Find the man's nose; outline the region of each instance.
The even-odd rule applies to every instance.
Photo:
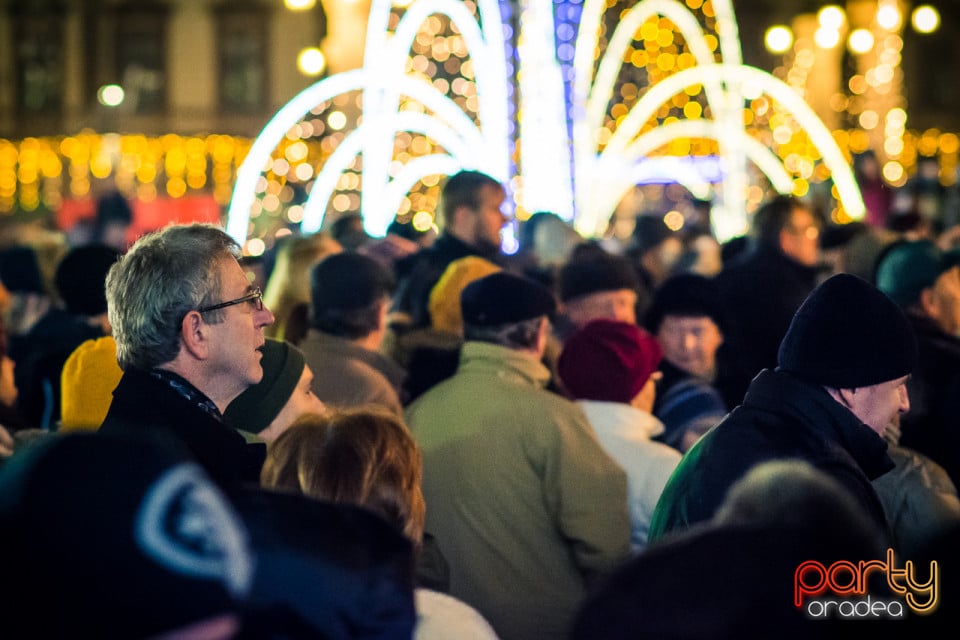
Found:
[[[276,320],[275,316],[271,310],[265,305],[258,313],[262,316],[259,318],[260,322],[260,326],[267,326],[273,324]]]
[[[908,412],[910,408],[909,394],[906,386],[902,386],[900,392],[900,404],[899,413],[904,414]]]

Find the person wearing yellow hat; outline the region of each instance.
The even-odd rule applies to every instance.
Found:
[[[478,256],[468,256],[452,262],[432,289],[429,298],[429,310],[432,328],[435,330],[444,331],[462,336],[463,332],[463,318],[460,306],[460,294],[468,284],[482,277],[502,270],[500,266]]]
[[[123,374],[117,362],[115,339],[109,335],[99,338],[86,340],[77,347],[66,360],[61,375],[61,417],[58,431],[96,431],[106,416],[112,400],[112,394]]]

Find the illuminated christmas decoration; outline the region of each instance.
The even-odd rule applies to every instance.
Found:
[[[250,211],[256,209],[261,176],[286,134],[320,104],[352,91],[361,93],[361,113],[319,167],[302,214],[302,231],[317,231],[329,207],[336,209],[355,202],[336,194],[348,172],[360,173],[359,205],[368,233],[380,237],[397,214],[412,210],[407,196],[415,186],[465,168],[482,170],[509,184],[519,215],[547,209],[574,220],[576,228],[588,237],[602,234],[614,209],[626,193],[659,165],[675,169],[678,156],[708,160],[703,169],[694,161],[673,177],[696,193],[715,187],[715,233],[723,240],[747,229],[748,161],[761,170],[777,192],[803,192],[815,161],[826,166],[848,218],[861,218],[864,206],[848,163],[824,124],[789,86],[761,70],[742,65],[735,17],[730,0],[643,0],[620,11],[611,36],[605,38],[607,0],[584,0],[574,47],[569,112],[558,102],[567,94],[555,37],[554,4],[548,0],[521,2],[516,50],[503,40],[507,26],[495,1],[417,0],[401,10],[389,0],[373,0],[363,68],[325,78],[296,97],[267,124],[241,167],[229,213],[228,232],[242,243],[248,236]],[[469,63],[476,94],[474,110],[448,95],[447,83],[423,71],[438,60],[428,55],[427,66],[414,52],[419,41],[443,40],[441,15],[467,48],[461,68]],[[748,100],[767,99],[788,116],[779,127],[785,143],[799,130],[808,136],[815,153],[803,164],[806,175],[795,177],[762,137],[751,135],[744,124],[744,107]],[[654,44],[643,48],[649,62],[652,49],[673,49],[657,54],[655,64],[662,72],[636,93],[636,101],[610,123],[608,113],[626,60],[632,60],[637,39]],[[713,140],[716,153],[670,153],[671,143],[680,140]],[[420,152],[396,154],[398,136],[426,136]],[[516,131],[510,132],[508,96],[514,83],[519,93]],[[678,96],[685,97],[681,118],[663,111]]]
[[[771,190],[832,199],[834,222],[857,219],[857,196],[847,193],[846,165],[853,154],[876,149],[887,181],[897,188],[907,181],[919,156],[938,156],[943,186],[954,185],[960,160],[960,137],[937,128],[910,130],[900,64],[910,16],[893,11],[900,3],[880,0],[874,13],[846,16],[840,7],[825,7],[819,16],[801,13],[790,22],[796,41],[769,78],[764,72],[742,66],[736,23],[728,1],[696,0],[524,0],[520,2],[419,1],[375,4],[369,30],[376,35],[364,69],[328,77],[290,102],[256,141],[227,135],[137,135],[84,131],[64,136],[0,140],[0,214],[32,219],[65,211],[90,213],[95,195],[113,187],[149,206],[199,197],[229,213],[231,234],[252,241],[246,248],[251,255],[270,248],[279,235],[313,230],[345,211],[363,211],[369,230],[379,235],[394,217],[432,227],[443,177],[463,167],[479,168],[505,180],[518,222],[539,210],[556,211],[588,236],[607,232],[608,219],[623,238],[645,197],[663,200],[663,212],[677,207],[688,195],[712,201],[716,235],[722,239],[742,230],[753,211]],[[865,55],[849,56],[851,77],[836,67],[852,29],[870,27],[875,44]],[[833,129],[829,136],[804,103],[812,104]],[[824,70],[835,80],[825,85]]]

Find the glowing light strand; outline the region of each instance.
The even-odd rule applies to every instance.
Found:
[[[847,163],[824,125],[790,88],[763,71],[742,66],[736,24],[730,0],[713,0],[722,62],[718,64],[705,44],[702,27],[685,7],[672,0],[642,0],[628,12],[603,55],[594,83],[593,70],[605,0],[586,0],[570,67],[557,63],[555,41],[545,34],[548,0],[531,0],[523,8],[520,58],[525,66],[519,71],[521,96],[537,94],[556,103],[563,91],[564,69],[572,70],[569,110],[573,142],[573,172],[556,169],[565,163],[531,153],[544,132],[522,123],[520,172],[527,172],[540,161],[560,173],[560,185],[573,183],[576,228],[591,235],[601,232],[619,197],[641,177],[656,171],[657,158],[646,155],[675,139],[694,136],[717,139],[723,166],[721,213],[716,231],[721,240],[745,228],[746,160],[758,165],[778,191],[787,191],[793,183],[777,158],[745,131],[742,118],[744,87],[754,96],[758,87],[787,108],[812,139],[833,176],[842,205],[853,220],[863,216],[863,203]],[[305,208],[303,230],[317,229],[340,174],[363,152],[362,210],[368,231],[379,236],[392,219],[399,202],[417,182],[428,175],[449,174],[461,168],[478,168],[506,182],[510,165],[509,77],[501,19],[496,0],[479,0],[480,26],[462,4],[445,0],[416,0],[405,12],[391,38],[388,29],[392,0],[375,0],[370,12],[364,70],[328,77],[295,97],[264,127],[240,169],[228,220],[228,232],[240,241],[245,239],[258,178],[284,134],[311,108],[343,92],[363,90],[362,123],[349,133],[322,167]],[[622,121],[600,154],[592,138],[602,122],[625,51],[639,25],[653,14],[668,17],[683,35],[698,64],[673,74],[648,88]],[[446,15],[461,32],[475,67],[480,128],[448,97],[403,68],[421,22],[435,14]],[[645,123],[676,93],[694,85],[702,86],[714,120],[677,123],[635,137]],[[444,152],[411,159],[398,170],[391,156],[397,132],[407,130],[429,136]],[[416,99],[434,112],[433,117],[400,110],[400,95]],[[544,126],[558,127],[559,105],[551,105]],[[702,193],[706,177],[694,175],[681,180]],[[524,191],[531,204],[544,195],[541,187]],[[539,177],[529,181],[532,186],[545,184]]]

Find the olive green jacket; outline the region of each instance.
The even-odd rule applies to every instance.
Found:
[[[478,609],[504,640],[564,637],[591,580],[609,571],[627,557],[631,545],[625,473],[603,450],[580,407],[544,388],[551,374],[534,355],[486,343],[468,341],[463,348],[457,373],[425,393],[407,409],[406,417],[423,454],[427,530],[433,533],[450,566],[450,593]]]

